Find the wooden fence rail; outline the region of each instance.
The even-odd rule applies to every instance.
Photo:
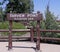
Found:
[[[56,38],[48,37],[40,37],[41,40],[44,40],[42,39],[47,40],[53,40],[60,41],[60,38]],[[12,39],[29,39],[31,37],[24,37],[16,36],[12,36]],[[8,39],[8,36],[0,36],[0,39]],[[36,39],[36,37],[33,38]]]
[[[12,29],[12,32],[30,32],[30,29]],[[40,32],[53,32],[60,33],[60,30],[40,30]],[[9,32],[9,29],[0,29],[0,32]],[[35,31],[35,30],[34,29],[34,31]]]
[[[40,30],[40,32],[53,32],[60,33],[60,30]]]
[[[12,32],[30,32],[30,29],[12,29]],[[0,29],[0,32],[9,32],[9,29]]]

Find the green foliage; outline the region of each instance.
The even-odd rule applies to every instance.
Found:
[[[40,23],[40,29],[45,30],[46,28],[45,21],[43,19]],[[45,32],[41,32],[41,36],[44,37],[45,37],[46,32],[45,34]]]
[[[19,22],[13,22],[12,28],[15,29],[25,29],[25,26]],[[0,29],[8,29],[9,27],[9,22],[7,21],[3,22],[0,22]]]
[[[13,22],[12,28],[15,29],[25,29],[25,26],[19,22]],[[9,29],[9,22],[7,21],[3,22],[0,22],[0,29]],[[25,32],[13,32],[12,35],[21,35],[25,34]],[[9,35],[9,33],[8,32],[4,32],[3,31],[2,36],[5,35]]]
[[[32,21],[30,22],[31,26],[36,27],[37,22],[36,21]]]
[[[52,11],[49,11],[49,7],[48,5],[45,13],[45,19],[46,17],[45,22],[45,26],[47,30],[58,30],[58,25],[55,18],[57,17],[53,16],[55,15],[50,12]],[[44,35],[47,37],[57,37],[57,33],[52,32],[48,32]]]
[[[0,21],[3,21],[1,22],[5,21],[5,10],[4,12],[2,7],[0,7]]]
[[[25,3],[25,10],[26,8],[25,12],[30,13],[33,11],[34,11],[34,7],[33,0],[21,0],[21,2]]]
[[[3,2],[3,4],[8,1],[9,2],[6,7],[6,13],[10,13],[11,10],[13,13],[31,13],[34,9],[33,0],[3,0],[2,4]]]
[[[19,22],[13,22],[13,27],[11,28],[16,29],[25,29],[25,26]]]
[[[0,21],[3,21],[3,11],[1,6],[0,9]]]
[[[9,24],[6,20],[5,22],[0,22],[0,29],[8,29],[9,28]]]
[[[40,28],[42,29],[46,29],[45,23],[46,22],[42,20],[41,22],[40,20]]]

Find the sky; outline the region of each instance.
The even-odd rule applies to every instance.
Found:
[[[44,14],[48,3],[49,2],[50,11],[53,13],[54,13],[54,15],[59,17],[58,19],[60,19],[60,5],[60,0],[34,0],[34,9],[35,13],[37,11],[42,11],[40,12]]]
[[[39,11],[44,14],[45,11],[46,10],[46,7],[48,3],[49,2],[50,10],[52,13],[54,13],[55,16],[59,16],[60,17],[60,0],[33,0],[33,3],[34,3],[34,12],[36,12]],[[2,7],[5,8],[6,5],[8,2],[5,3]],[[0,0],[1,3],[3,0]],[[50,1],[50,2],[49,1]]]

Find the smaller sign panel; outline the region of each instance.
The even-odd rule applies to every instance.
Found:
[[[14,14],[11,13],[7,14],[8,21],[9,20],[21,20],[19,21],[23,20],[22,21],[26,20],[30,21],[31,20],[41,20],[41,14],[34,13],[32,14]]]

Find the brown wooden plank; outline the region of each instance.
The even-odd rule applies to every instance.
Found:
[[[56,38],[48,37],[39,37],[42,39],[49,40],[53,40],[60,41],[60,38]]]
[[[31,38],[29,37],[24,37],[16,36],[12,36],[12,39],[22,39]],[[8,39],[8,36],[0,36],[0,39]]]
[[[60,41],[60,38],[56,38],[48,37],[40,37],[40,39],[51,40],[53,40]],[[16,36],[12,36],[12,39],[22,39],[31,38],[29,37],[24,37]],[[8,36],[0,36],[0,39],[8,39]],[[33,38],[38,38],[36,37],[35,37]]]
[[[60,33],[60,30],[39,30],[42,32],[53,32]]]
[[[30,32],[30,29],[12,29],[13,32]],[[60,33],[60,30],[39,30],[42,32],[53,32]],[[0,32],[9,32],[9,29],[0,29]]]
[[[0,32],[8,32],[10,30],[6,29],[0,29]]]
[[[11,31],[16,32],[30,32],[30,29],[14,29]]]
[[[30,29],[12,29],[12,32],[30,32]],[[9,29],[0,29],[0,32],[9,32]]]
[[[16,20],[25,21],[23,20],[28,21],[26,20],[30,21],[37,20],[41,20],[42,18],[42,14],[40,13],[31,13],[33,14],[29,13],[31,14],[25,13],[19,13],[21,14],[17,13],[8,13],[7,15],[7,19],[10,20]],[[38,18],[38,16],[39,16],[39,17]]]

